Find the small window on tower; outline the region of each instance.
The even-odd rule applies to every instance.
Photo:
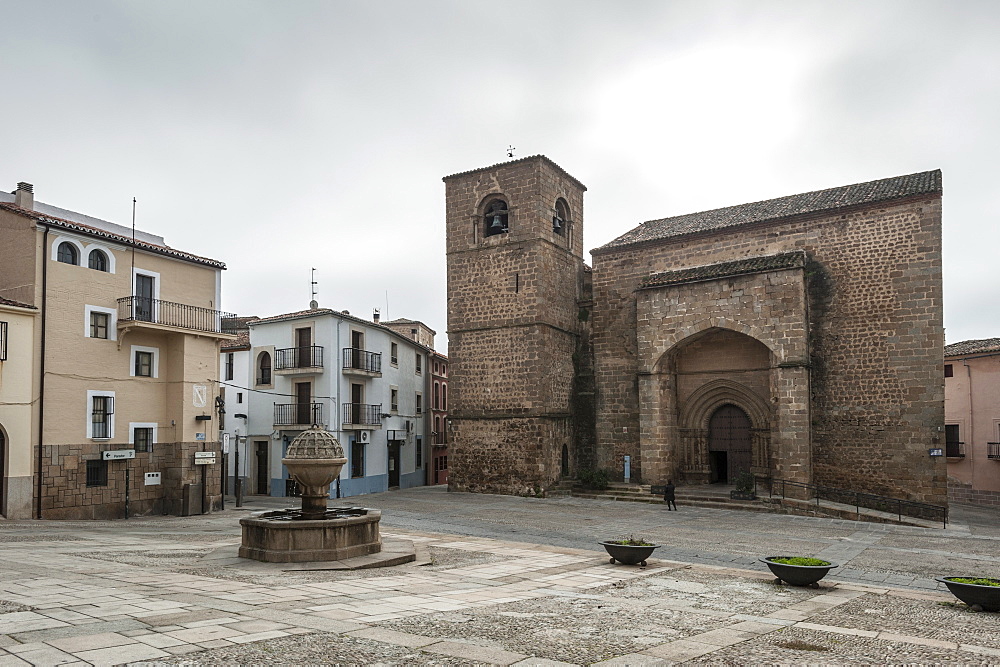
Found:
[[[555,208],[555,213],[552,220],[553,228],[553,232],[559,235],[565,235],[569,217],[569,211],[568,206],[564,199],[560,198],[556,201]]]
[[[484,217],[485,231],[485,236],[491,236],[508,232],[508,208],[506,203],[498,199],[494,199],[487,205]]]

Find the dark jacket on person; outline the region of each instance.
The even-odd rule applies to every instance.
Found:
[[[675,500],[675,484],[667,484],[664,488],[664,494],[663,496],[665,501],[671,501]]]

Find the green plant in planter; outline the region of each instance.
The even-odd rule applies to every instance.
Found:
[[[740,493],[746,494],[750,494],[754,492],[754,477],[747,469],[742,469],[735,475],[734,482],[735,490]]]
[[[807,557],[776,557],[768,559],[772,562],[789,565],[808,566],[817,567],[815,566],[823,567],[831,565],[831,563],[827,561],[819,559]]]
[[[611,544],[626,546],[638,546],[647,547],[654,546],[654,544],[630,535],[630,536],[622,538],[618,540],[609,540],[608,543]]]
[[[985,586],[989,586],[1000,587],[1000,580],[989,578],[975,578],[953,577],[947,577],[946,579],[952,582]]]

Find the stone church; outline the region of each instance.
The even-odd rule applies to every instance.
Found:
[[[540,495],[562,478],[600,467],[623,474],[627,456],[632,481],[659,485],[669,478],[684,484],[729,483],[743,470],[764,478],[804,482],[942,504],[946,503],[946,463],[928,451],[943,444],[943,346],[940,171],[930,171],[646,222],[592,252],[592,269],[583,261],[583,184],[546,157],[533,156],[446,177],[449,356],[451,360],[450,487],[455,490]]]

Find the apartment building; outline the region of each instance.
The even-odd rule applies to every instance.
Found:
[[[33,407],[37,393],[33,339],[39,310],[30,305],[0,297],[0,515],[9,519],[26,519],[32,517],[32,465]]]
[[[0,193],[0,296],[38,310],[32,329],[32,513],[39,518],[110,518],[153,513],[187,514],[205,511],[220,500],[221,475],[211,471],[218,440],[216,404],[219,344],[233,337],[222,332],[228,316],[219,310],[223,263],[168,247],[162,237],[35,201],[32,185],[20,182],[13,194]],[[10,483],[11,491],[24,485],[19,481]],[[7,474],[14,473],[9,454]],[[21,461],[17,474],[27,473]]]
[[[245,438],[239,438],[240,460],[245,461],[246,491],[283,497],[298,492],[281,462],[290,441],[300,432],[317,423],[332,432],[339,440],[348,459],[330,493],[337,498],[426,484],[430,435],[430,346],[386,326],[341,312],[320,308],[313,302],[308,310],[248,321],[251,365],[250,382],[244,386],[250,398]],[[242,389],[227,386],[227,397]],[[230,409],[226,420],[234,419]],[[423,325],[412,327],[431,331]]]
[[[432,443],[430,484],[446,484],[448,480],[448,443],[449,439],[448,410],[448,360],[447,356],[435,351],[431,356],[432,390]]]

